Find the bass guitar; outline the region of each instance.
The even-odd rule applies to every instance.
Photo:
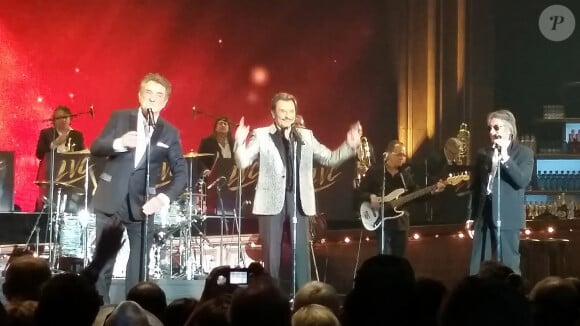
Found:
[[[403,188],[399,188],[394,190],[380,200],[384,202],[385,210],[385,215],[381,220],[380,209],[376,209],[372,207],[370,202],[363,202],[360,207],[360,213],[361,221],[365,229],[371,231],[376,230],[384,220],[400,218],[405,212],[399,208],[407,203],[430,193],[436,189],[437,185],[435,184],[425,188],[403,195],[407,191]],[[469,181],[470,178],[468,174],[461,174],[463,175],[450,176],[444,181],[445,185],[450,185],[455,186],[461,183]]]

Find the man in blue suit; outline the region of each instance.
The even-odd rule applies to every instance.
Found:
[[[497,259],[520,275],[519,233],[525,226],[525,191],[532,177],[534,162],[534,156],[531,150],[517,141],[517,130],[515,117],[509,110],[498,110],[489,114],[487,120],[491,145],[478,151],[472,173],[470,213],[469,218],[466,223],[466,229],[470,232],[474,232],[472,252],[470,264],[470,275],[478,274],[481,262],[492,259]]]
[[[129,240],[130,252],[126,273],[126,293],[139,282],[141,256],[148,255],[153,239],[153,218],[148,218],[147,247],[143,253],[141,249],[142,231],[142,222],[146,216],[157,212],[182,193],[187,181],[187,169],[180,142],[178,130],[158,115],[166,105],[171,91],[171,83],[160,74],[148,74],[142,79],[138,94],[139,108],[117,111],[113,113],[105,128],[91,146],[91,153],[96,156],[107,158],[107,162],[101,175],[92,203],[96,217],[96,228],[97,242],[104,227],[116,219],[120,219],[126,228]],[[96,285],[99,292],[102,296],[105,304],[109,304],[109,291],[114,265],[114,259],[103,270]],[[163,193],[157,193],[155,186],[159,182],[162,163],[167,161],[172,173],[172,181],[164,188]],[[146,191],[147,171],[146,167],[147,151],[147,141],[150,145],[148,201]]]

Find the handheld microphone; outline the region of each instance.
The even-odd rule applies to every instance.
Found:
[[[222,176],[218,178],[213,182],[209,185],[207,186],[207,190],[209,190],[215,186],[219,182],[223,180],[226,180],[226,177],[224,176]]]
[[[382,156],[383,154],[383,160],[386,161],[388,157],[388,152],[383,152]]]
[[[92,120],[94,120],[94,107],[92,104],[89,109],[89,113],[90,115]]]
[[[290,128],[290,133],[291,137],[293,137],[296,141],[302,145],[304,145],[304,143],[302,139],[301,134],[297,131],[296,126],[297,125],[293,123]]]
[[[147,115],[148,125],[151,126],[155,126],[155,121],[153,111],[151,108],[147,108]]]

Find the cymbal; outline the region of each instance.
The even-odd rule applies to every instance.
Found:
[[[189,152],[184,154],[184,158],[193,158],[209,156],[213,156],[216,154],[212,153],[200,153],[192,151]]]
[[[78,187],[67,183],[65,182],[59,182],[58,181],[54,182],[55,187],[60,187],[67,190],[72,191],[78,194],[84,194],[84,191]],[[48,186],[50,185],[50,181],[46,180],[38,180],[34,181],[35,184],[41,186]]]
[[[63,152],[58,154],[67,154],[65,155],[73,154],[86,155],[90,155],[91,153],[89,149],[82,149],[84,150],[69,152]]]

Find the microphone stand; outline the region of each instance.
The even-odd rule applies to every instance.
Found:
[[[298,189],[297,180],[297,155],[298,139],[293,134],[292,129],[290,129],[289,136],[290,143],[290,147],[292,150],[293,169],[292,173],[293,183],[293,211],[291,219],[292,221],[292,245],[293,259],[292,272],[293,278],[292,282],[293,284],[292,289],[293,293],[292,298],[295,298],[296,294],[297,279],[296,278],[296,256],[297,243],[296,245],[297,237],[297,225],[298,221],[297,212],[297,193]]]
[[[217,196],[218,194],[218,199],[221,211],[220,222],[220,252],[219,250],[220,258],[220,266],[223,265],[223,259],[224,239],[224,227],[228,228],[227,227],[227,226],[228,225],[224,226],[225,218],[225,212],[223,200],[221,192],[222,187],[220,183],[220,180],[217,180],[216,186]]]
[[[57,211],[54,210],[54,197],[55,175],[54,171],[55,169],[55,163],[57,146],[51,146],[56,138],[57,131],[55,126],[52,127],[52,139],[49,145],[51,147],[49,163],[49,215],[48,222],[49,244],[49,265],[52,271],[57,269],[57,243],[56,239],[58,235],[58,214],[60,214],[60,210],[57,206]],[[59,191],[59,205],[60,203],[60,189]]]
[[[145,157],[146,163],[145,190],[145,203],[149,202],[150,196],[150,159],[151,143],[150,145],[151,133],[154,128],[155,124],[153,113],[151,109],[147,109],[147,119],[148,121],[145,132],[146,140],[146,146]],[[141,243],[140,262],[139,281],[142,282],[147,281],[148,277],[147,268],[147,253],[146,251],[147,247],[148,225],[149,215],[145,215],[145,217],[141,223],[141,234],[142,232]]]
[[[501,226],[502,222],[501,215],[501,161],[502,159],[501,150],[498,146],[498,156],[497,179],[497,218],[496,222],[497,230],[497,234],[496,238],[497,244],[496,243],[497,249],[497,259],[499,263],[503,261],[502,257],[501,234]]]
[[[380,254],[384,255],[385,253],[385,228],[384,224],[385,220],[384,221],[385,213],[385,204],[384,200],[385,194],[385,190],[386,184],[385,186],[386,170],[386,162],[387,156],[383,161],[383,172],[382,176],[381,195],[381,212],[380,216],[381,220],[381,235]]]
[[[242,252],[241,228],[242,204],[242,177],[243,169],[238,169],[238,175],[237,206],[237,213],[235,208],[234,211],[234,217],[237,221],[238,235],[237,233],[238,239],[238,250],[237,254],[238,258],[238,266],[245,266],[244,258]]]

